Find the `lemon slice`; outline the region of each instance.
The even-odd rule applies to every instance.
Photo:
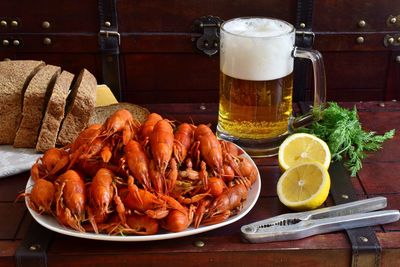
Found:
[[[279,179],[277,186],[277,193],[280,200],[284,205],[294,210],[301,211],[315,209],[324,203],[329,193],[331,183],[329,173],[323,165],[317,162],[305,162],[290,168],[282,174],[282,175]]]
[[[280,146],[278,154],[279,164],[282,169],[286,170],[295,165],[300,163],[307,162],[313,162],[315,161],[321,163],[327,170],[330,164],[331,158],[331,154],[328,145],[324,141],[317,137],[313,135],[304,133],[296,133],[286,138]]]

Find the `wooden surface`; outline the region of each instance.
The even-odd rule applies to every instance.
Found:
[[[281,172],[277,165],[277,158],[255,159],[261,174],[262,184],[261,194],[254,208],[242,219],[228,226],[198,235],[163,241],[120,243],[88,240],[55,234],[48,251],[48,266],[184,266],[349,266],[351,261],[351,246],[344,232],[331,233],[294,241],[259,244],[249,244],[241,241],[239,230],[241,225],[289,212],[279,201],[276,195],[276,184]],[[382,133],[393,128],[397,128],[397,134],[393,139],[385,143],[383,149],[367,158],[359,175],[351,180],[360,199],[379,195],[388,197],[388,209],[400,209],[400,102],[387,102],[383,105],[376,102],[356,103],[364,128]],[[30,173],[26,172],[17,175],[0,179],[0,266],[13,266],[15,251],[25,234],[32,219],[22,202],[14,202],[17,195],[24,188]],[[178,122],[210,123],[215,126],[217,111],[217,104],[162,104],[145,106],[151,111],[159,113]],[[382,266],[400,266],[400,221],[389,224],[375,227],[378,239],[383,249],[382,256]],[[195,242],[200,240],[205,243],[204,247],[195,247]],[[328,199],[325,205],[332,205],[332,200]],[[347,107],[352,107],[354,103],[344,103]]]
[[[157,103],[217,102],[218,96],[219,54],[210,57],[197,50],[194,45],[200,34],[193,30],[193,21],[202,16],[210,15],[217,16],[224,20],[245,16],[262,16],[278,18],[295,24],[297,0],[255,0],[251,1],[209,0],[198,1],[192,0],[169,0],[167,5],[163,0],[146,1],[140,0],[118,0],[117,4],[118,30],[121,36],[120,60],[123,100],[140,104]],[[327,96],[328,100],[343,101],[400,100],[400,64],[396,59],[400,54],[400,42],[386,48],[383,41],[386,35],[397,36],[400,32],[400,22],[393,24],[387,23],[389,16],[398,16],[400,12],[400,1],[386,0],[328,0],[324,1],[313,1],[314,9],[312,28],[315,34],[314,48],[321,52],[325,61],[328,89]],[[16,0],[12,1],[0,1],[0,19],[8,22],[8,27],[0,27],[0,60],[5,58],[18,59],[40,59],[50,64],[59,65],[73,73],[79,73],[80,69],[86,68],[94,74],[100,83],[103,83],[101,61],[98,45],[99,22],[97,0],[86,0],[74,5],[67,0],[54,1],[50,0]],[[10,40],[17,39],[22,43],[18,46],[1,44],[4,39]],[[48,21],[51,26],[46,29],[42,28],[42,21]],[[18,27],[9,26],[12,20],[20,22]],[[365,41],[362,45],[356,42],[357,37],[363,37]],[[51,38],[51,46],[43,43],[44,38]],[[359,20],[365,20],[365,27],[358,27]],[[308,92],[313,87],[309,83]]]

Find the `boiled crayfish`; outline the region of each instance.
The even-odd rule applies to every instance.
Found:
[[[142,125],[126,110],[118,110],[102,124],[91,125],[83,131],[72,144],[62,148],[51,148],[32,166],[31,173],[34,184],[30,192],[21,194],[27,198],[29,206],[36,212],[55,217],[59,223],[78,231],[87,231],[117,235],[146,235],[157,234],[161,228],[167,231],[180,232],[191,226],[196,228],[205,225],[218,223],[237,213],[246,199],[248,191],[257,178],[257,169],[249,160],[239,155],[244,153],[233,144],[218,140],[207,125],[182,124],[175,126],[173,122],[153,112]]]

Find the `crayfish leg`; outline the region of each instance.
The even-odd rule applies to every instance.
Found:
[[[211,202],[211,201],[207,199],[204,199],[200,201],[194,213],[194,227],[197,228],[199,227],[207,210],[207,208]]]
[[[33,165],[30,172],[31,174],[31,176],[34,182],[35,182],[40,179],[42,166],[41,165],[39,162],[40,158],[38,159],[37,159],[35,163]]]
[[[206,168],[206,163],[203,161],[201,161],[201,168],[199,173],[199,177],[203,183],[203,188],[204,190],[208,190],[208,174]]]
[[[157,209],[153,210],[149,210],[145,211],[145,214],[151,218],[156,219],[162,219],[168,216],[170,210],[164,207],[164,208]]]
[[[231,213],[230,209],[225,211],[221,213],[212,215],[208,218],[207,218],[202,221],[202,225],[210,225],[219,223],[224,221],[230,217]]]
[[[92,208],[88,206],[87,208],[88,216],[89,221],[95,233],[97,234],[99,233],[96,221],[95,222],[95,218]]]
[[[122,202],[121,198],[117,195],[115,195],[114,198],[114,202],[116,206],[116,210],[120,219],[121,223],[124,225],[126,225],[126,210],[124,204]]]
[[[143,201],[139,192],[139,191],[138,187],[134,184],[134,180],[132,176],[129,176],[128,179],[128,188],[130,193],[134,196],[135,200],[139,202],[142,207],[143,205]]]
[[[112,156],[112,152],[110,147],[107,145],[105,145],[102,149],[100,153],[101,157],[103,161],[104,162],[108,163],[110,160]]]

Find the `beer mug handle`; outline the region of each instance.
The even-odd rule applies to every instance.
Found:
[[[295,47],[293,51],[293,57],[303,58],[311,60],[313,68],[314,86],[314,101],[313,106],[315,107],[320,106],[325,104],[326,98],[326,82],[324,65],[322,56],[320,52],[315,50]],[[307,114],[305,115],[294,119],[292,126],[294,128],[305,126],[309,124],[314,120],[312,114]]]

